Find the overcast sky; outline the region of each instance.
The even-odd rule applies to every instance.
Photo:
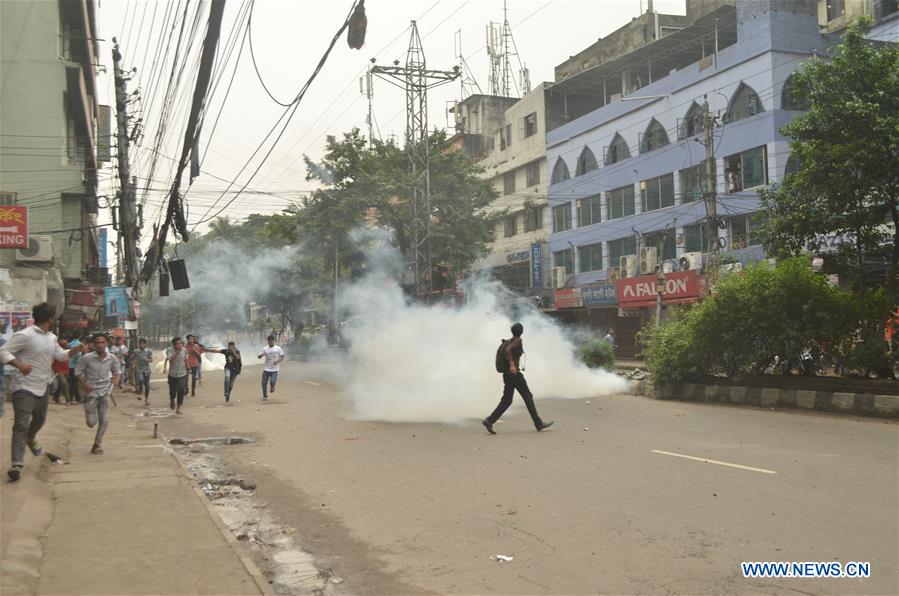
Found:
[[[303,153],[317,160],[323,154],[326,134],[339,134],[356,126],[366,131],[367,102],[358,85],[371,57],[384,66],[406,58],[411,20],[417,20],[429,69],[450,70],[456,63],[454,38],[460,29],[463,54],[483,92],[487,92],[488,61],[485,46],[485,27],[489,21],[503,21],[503,2],[495,0],[367,0],[368,27],[365,46],[359,51],[349,49],[343,36],[297,110],[283,136],[248,188],[258,193],[241,195],[221,214],[240,219],[253,212],[268,213],[280,211],[313,185],[304,180]],[[203,173],[186,196],[190,223],[198,222],[215,203],[209,217],[223,207],[248,178],[272,143],[266,143],[254,160],[249,158],[285,110],[267,97],[253,69],[248,39],[244,46],[229,95],[225,95],[240,44],[240,36],[213,98],[203,132]],[[520,62],[529,68],[532,85],[553,80],[554,67],[646,10],[646,0],[509,0],[508,15],[518,53],[511,64],[517,77]],[[186,1],[99,0],[99,34],[102,39],[101,63],[111,66],[111,38],[119,38],[125,68],[139,68],[128,90],[140,88],[146,128],[141,144],[131,149],[141,187],[147,185],[160,105],[171,67],[172,53],[165,64],[160,57],[175,47],[163,17],[184,11]],[[286,102],[293,98],[312,72],[347,13],[352,1],[256,0],[252,18],[253,49],[262,78],[276,99]],[[199,54],[199,41],[190,53],[173,108],[173,116],[163,139],[161,153],[170,158],[178,156]],[[403,92],[383,80],[375,79],[373,107],[381,137],[403,136],[405,117]],[[153,222],[171,183],[172,160],[160,156],[148,187],[146,221]],[[447,107],[461,95],[458,82],[429,92],[429,127],[447,127]],[[228,0],[219,55],[223,52],[246,2]],[[656,11],[684,15],[684,0],[655,0]],[[112,77],[100,75],[101,92],[112,106]],[[236,177],[239,183],[219,200],[228,183],[213,176],[230,181]],[[188,32],[198,0],[189,0]],[[205,2],[199,34],[201,39],[209,2]],[[164,77],[154,73],[153,64],[164,65]],[[213,133],[213,123],[224,101],[218,124]],[[249,159],[250,167],[238,174]],[[177,39],[179,28],[170,33]],[[128,108],[137,112],[139,103]]]

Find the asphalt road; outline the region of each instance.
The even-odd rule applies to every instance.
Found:
[[[826,415],[656,401],[631,395],[571,401],[537,401],[541,416],[556,423],[548,432],[535,432],[519,399],[497,428],[499,435],[489,437],[476,419],[462,425],[404,424],[345,421],[338,389],[326,382],[322,365],[285,362],[276,394],[264,405],[259,400],[259,368],[245,367],[230,406],[223,405],[220,373],[207,373],[198,397],[188,400],[183,418],[161,420],[160,428],[167,435],[194,436],[215,432],[254,435],[257,443],[217,448],[231,466],[254,479],[276,515],[297,529],[299,542],[343,579],[348,592],[377,594],[409,592],[522,594],[637,593],[899,593],[899,426],[891,422]],[[742,561],[870,561],[870,579],[746,579],[740,570]],[[484,415],[496,405],[501,381],[495,395],[484,395]],[[152,399],[160,406],[163,387],[157,384]],[[509,563],[491,560],[496,554],[514,557]]]

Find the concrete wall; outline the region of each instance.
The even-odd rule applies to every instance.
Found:
[[[96,220],[85,213],[85,206],[73,204],[74,198],[63,201],[62,193],[85,194],[84,179],[92,177],[94,172],[85,172],[84,158],[71,160],[67,154],[66,94],[68,90],[66,70],[68,63],[61,58],[60,4],[55,1],[4,0],[0,5],[0,53],[4,82],[0,107],[0,126],[3,136],[3,147],[0,151],[0,191],[17,193],[17,203],[28,205],[31,234],[82,226]],[[54,250],[66,278],[81,278],[87,251],[83,242],[92,238],[93,232],[87,231],[82,234],[60,233],[53,234]],[[15,265],[15,250],[0,250],[0,266]]]

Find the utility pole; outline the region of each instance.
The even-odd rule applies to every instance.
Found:
[[[715,121],[710,113],[707,97],[705,95],[703,105],[703,124],[705,136],[705,148],[706,152],[705,167],[705,199],[707,211],[707,226],[709,258],[707,275],[713,282],[717,274],[718,262],[718,250],[717,193],[716,172],[714,150],[714,131]]]
[[[364,82],[360,79],[360,91],[367,97],[367,108],[368,108],[366,120],[368,128],[368,141],[370,146],[374,137],[373,106],[372,107],[373,100],[372,70],[375,60],[373,57],[371,63],[365,75]]]
[[[398,60],[391,66],[373,66],[369,72],[393,83],[401,82],[406,94],[406,122],[405,141],[412,183],[410,196],[412,211],[412,232],[411,259],[413,266],[416,294],[418,298],[429,296],[432,288],[432,271],[430,233],[432,212],[430,194],[428,116],[427,93],[429,89],[455,80],[462,74],[458,65],[451,71],[428,70],[416,22],[412,21],[410,38],[405,67],[401,67]]]
[[[139,299],[139,258],[138,253],[139,231],[137,227],[135,202],[136,196],[136,184],[130,173],[129,148],[130,137],[128,132],[127,105],[127,92],[126,88],[128,79],[123,74],[121,67],[122,58],[117,40],[113,38],[114,45],[113,52],[117,129],[117,151],[119,186],[118,208],[119,240],[121,244],[121,254],[124,258],[119,261],[120,268],[124,260],[124,282],[128,290],[128,319],[134,318],[132,298]],[[132,351],[137,348],[137,329],[129,329],[128,334],[128,348]]]

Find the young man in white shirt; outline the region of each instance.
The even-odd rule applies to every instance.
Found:
[[[265,358],[265,362],[262,375],[262,383],[263,401],[267,401],[268,397],[268,392],[274,393],[278,377],[279,365],[284,359],[285,355],[281,347],[275,344],[275,338],[272,334],[267,337],[268,343],[258,355],[259,359]]]
[[[122,368],[119,360],[107,351],[107,336],[103,334],[94,335],[93,342],[94,351],[83,356],[76,368],[76,375],[84,392],[83,401],[87,426],[91,428],[98,425],[93,446],[91,450],[92,454],[99,455],[103,453],[102,440],[109,423],[109,398],[113,387],[118,385]]]
[[[66,360],[76,354],[83,352],[84,348],[80,346],[66,350],[59,346],[56,335],[49,331],[55,319],[55,312],[46,302],[32,308],[33,325],[14,334],[0,351],[0,363],[8,364],[17,369],[11,384],[10,391],[15,417],[11,441],[11,469],[7,472],[11,481],[19,480],[24,463],[25,448],[28,447],[34,456],[41,456],[43,451],[37,440],[37,435],[46,420],[49,399],[48,388],[53,376],[52,367],[53,360]]]

